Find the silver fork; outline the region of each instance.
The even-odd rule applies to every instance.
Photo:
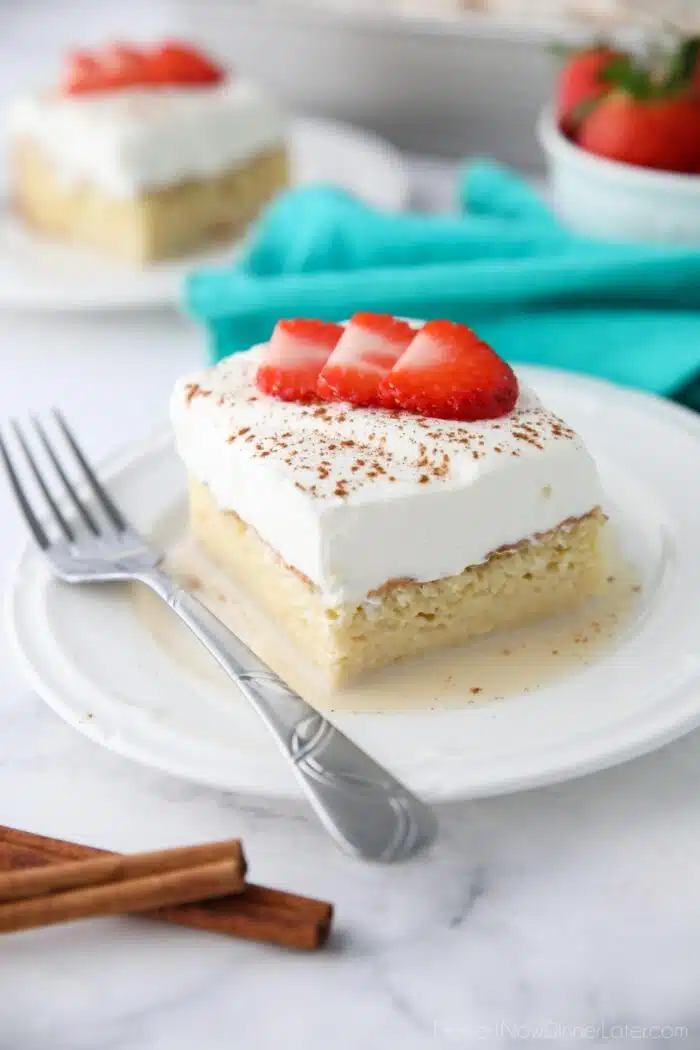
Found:
[[[323,825],[344,850],[363,859],[389,863],[406,859],[428,846],[436,837],[437,825],[433,812],[288,686],[200,602],[160,569],[164,554],[150,545],[126,519],[97,477],[60,412],[53,413],[63,444],[67,446],[94,498],[83,500],[69,473],[43,425],[35,418],[33,423],[38,441],[65,493],[58,498],[22,429],[13,422],[16,437],[53,521],[54,533],[33,507],[8,446],[0,434],[0,456],[23,516],[55,575],[70,584],[139,580],[162,598],[196,636],[261,716],[289,763]]]

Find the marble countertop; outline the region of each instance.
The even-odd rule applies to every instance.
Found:
[[[7,937],[0,942],[0,1050],[297,1050],[433,1050],[440,1047],[583,1046],[700,1047],[700,908],[700,732],[655,754],[578,782],[520,795],[444,807],[440,840],[432,854],[397,869],[364,866],[338,853],[305,808],[281,808],[190,785],[105,752],[62,724],[21,680],[4,634],[0,641],[3,674],[0,695],[0,823],[116,849],[137,850],[230,836],[243,837],[255,881],[333,900],[338,919],[328,950],[312,957],[131,919],[97,921]],[[175,376],[202,360],[199,334],[175,313],[154,312],[82,317],[0,313],[0,418],[60,404],[95,457],[165,420],[167,393]],[[23,535],[4,485],[0,489],[0,578]]]

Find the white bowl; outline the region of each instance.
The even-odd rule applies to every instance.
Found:
[[[552,201],[556,211],[571,229],[584,234],[618,240],[700,244],[700,175],[686,175],[643,168],[601,158],[582,149],[567,139],[558,128],[551,111],[547,109],[541,114],[538,124],[538,137],[547,157]]]

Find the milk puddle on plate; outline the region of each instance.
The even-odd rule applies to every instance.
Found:
[[[306,700],[323,710],[379,713],[458,708],[526,694],[576,673],[604,656],[631,622],[640,603],[641,586],[635,570],[613,551],[609,557],[609,572],[603,593],[576,612],[521,629],[487,636],[461,646],[410,659],[373,673],[341,690],[330,690],[319,674],[304,661],[284,634],[186,537],[185,515],[181,509],[160,523],[153,536],[167,553],[165,567],[188,590],[192,592]],[[227,677],[166,605],[144,586],[134,584],[133,596],[138,616],[156,643],[184,670],[223,689],[236,691]]]

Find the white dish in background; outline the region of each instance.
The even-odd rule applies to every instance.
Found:
[[[231,244],[203,254],[140,268],[119,263],[80,247],[53,242],[31,231],[11,210],[5,201],[0,210],[0,307],[78,311],[160,306],[177,302],[184,276],[197,266],[223,264],[234,257],[237,245]],[[291,124],[290,143],[294,185],[316,182],[333,183],[353,192],[368,203],[379,208],[398,210],[407,204],[409,193],[408,178],[401,155],[390,145],[370,132],[333,122],[312,118],[297,118]]]
[[[544,164],[532,131],[538,113],[550,96],[559,61],[551,52],[551,43],[584,44],[604,31],[595,22],[542,16],[542,10],[533,11],[533,0],[520,0],[520,15],[495,17],[480,10],[463,10],[454,17],[438,17],[445,0],[425,0],[415,17],[402,17],[347,0],[334,5],[282,0],[230,0],[171,0],[179,9],[182,32],[242,73],[261,82],[291,110],[320,114],[373,129],[409,153],[447,157],[490,156],[524,171],[539,172]],[[638,30],[623,29],[611,35],[622,44],[639,42]]]
[[[631,241],[689,244],[700,244],[700,176],[660,171],[621,163],[590,154],[562,135],[549,109],[541,113],[538,124],[538,137],[548,159],[550,196],[555,210],[571,229],[581,233],[608,239]]]
[[[378,714],[335,713],[337,723],[417,791],[436,800],[492,795],[559,781],[609,766],[663,745],[700,724],[700,613],[697,602],[700,579],[700,505],[688,480],[688,465],[700,455],[700,418],[667,402],[587,378],[540,369],[524,369],[525,376],[545,402],[579,430],[599,462],[611,515],[626,552],[638,567],[643,590],[635,614],[612,648],[586,668],[528,695],[477,706]],[[7,595],[8,633],[36,690],[61,717],[100,744],[143,763],[195,781],[254,795],[297,797],[297,787],[264,728],[229,684],[183,662],[151,634],[127,587],[71,588],[52,579],[38,550],[28,545],[11,574]],[[184,502],[184,476],[167,434],[116,456],[102,471],[128,515],[146,532]]]

